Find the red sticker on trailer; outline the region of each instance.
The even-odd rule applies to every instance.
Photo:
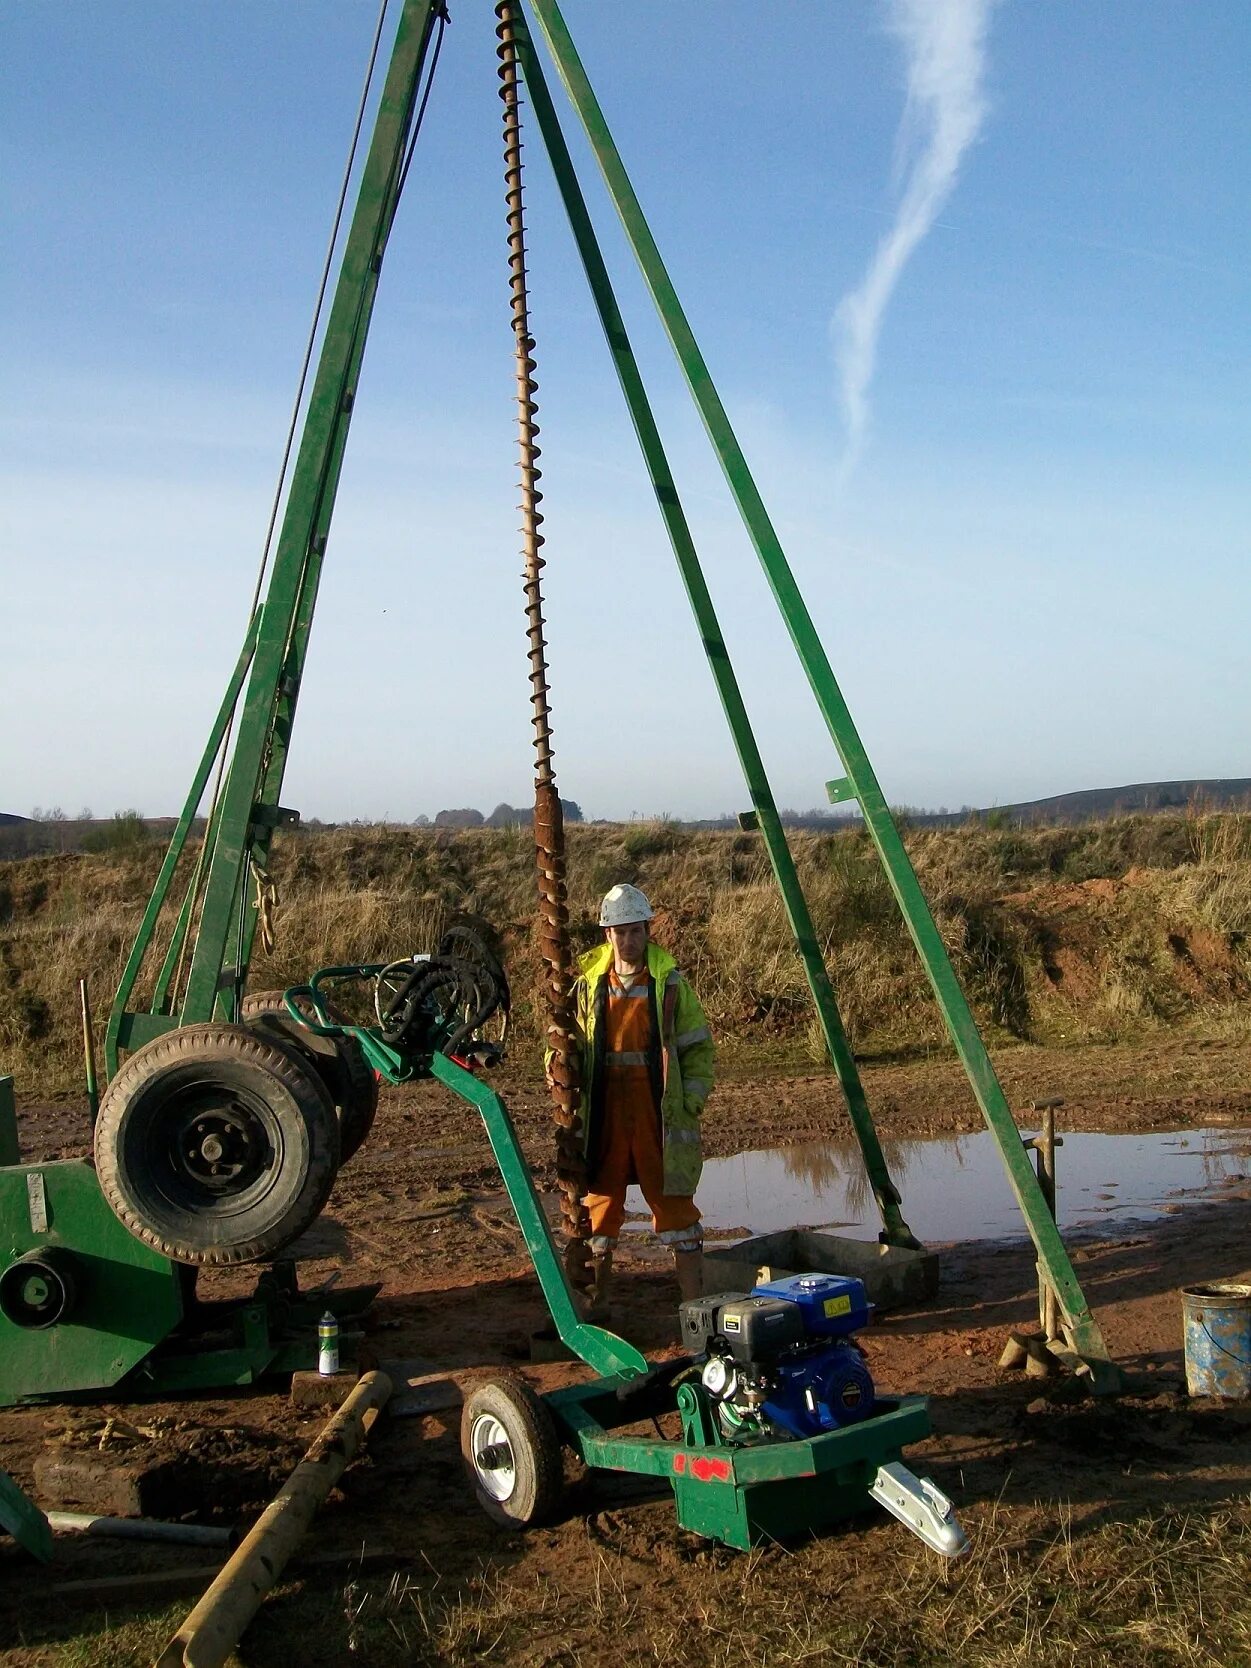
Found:
[[[691,1457],[681,1451],[673,1455],[673,1470],[675,1474],[682,1475],[688,1471],[694,1479],[703,1482],[714,1481],[729,1481],[732,1474],[732,1467],[728,1460],[699,1456]]]

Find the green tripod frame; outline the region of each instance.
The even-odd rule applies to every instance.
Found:
[[[267,595],[255,615],[113,1005],[106,1043],[107,1069],[116,1074],[120,1049],[134,1050],[172,1028],[212,1019],[237,1020],[266,882],[265,864],[273,831],[296,816],[280,807],[279,798],[320,574],[382,260],[402,185],[423,68],[446,17],[439,0],[405,0],[311,394]],[[533,11],[589,142],[738,507],[842,765],[843,775],[826,785],[832,801],[856,800],[1010,1180],[1073,1350],[1089,1364],[1096,1389],[1114,1388],[1119,1379],[1043,1197],[987,1052],[842,694],[555,0],[531,0]],[[885,1161],[813,924],[695,547],[532,40],[518,6],[515,16],[522,70],[746,780],[752,825],[760,830],[782,896],[889,1243],[916,1246]],[[202,896],[198,869],[177,916],[146,1012],[131,1001],[216,757],[224,748],[238,708],[239,722],[233,755],[204,833]]]
[[[755,550],[842,765],[844,775],[826,784],[831,803],[856,799],[981,1111],[993,1136],[1046,1277],[1056,1296],[1070,1345],[1089,1365],[1095,1389],[1113,1391],[1121,1382],[1034,1175],[1015,1122],[906,850],[791,569],[671,281],[556,0],[530,0],[535,16],[592,151]],[[887,1244],[916,1245],[901,1214],[899,1193],[891,1182],[810,915],[638,367],[532,41],[522,25],[518,32],[524,77],[612,357],[746,780],[754,822],[764,839],[884,1226],[882,1238]]]

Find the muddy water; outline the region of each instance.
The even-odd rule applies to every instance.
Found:
[[[1251,1133],[1211,1129],[1161,1133],[1116,1135],[1066,1132],[1057,1155],[1058,1219],[1063,1230],[1101,1233],[1175,1209],[1177,1196],[1209,1195],[1251,1174]],[[796,1226],[846,1231],[874,1239],[880,1224],[857,1147],[849,1143],[811,1143],[782,1149],[749,1152],[706,1162],[698,1196],[707,1227],[759,1234]],[[958,1239],[1005,1239],[1024,1234],[1023,1223],[991,1134],[986,1132],[883,1144],[890,1174],[902,1193],[906,1220],[920,1239],[933,1244]],[[631,1189],[629,1228],[646,1227],[641,1196]]]

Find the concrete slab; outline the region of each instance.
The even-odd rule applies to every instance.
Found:
[[[790,1229],[748,1239],[728,1247],[705,1247],[702,1259],[703,1290],[708,1293],[750,1290],[755,1284],[807,1272],[836,1274],[863,1280],[869,1301],[882,1311],[923,1303],[938,1292],[939,1260],[935,1252],[908,1250],[805,1229]]]

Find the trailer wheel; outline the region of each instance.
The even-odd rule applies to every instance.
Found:
[[[329,1092],[340,1125],[340,1164],[345,1163],[358,1151],[372,1128],[378,1105],[378,1081],[355,1037],[320,1037],[299,1024],[290,1014],[283,991],[267,991],[245,995],[241,1005],[241,1021],[255,1030],[295,1044],[307,1058]],[[347,1020],[329,1001],[325,1005],[327,1015],[336,1025]],[[306,998],[297,1002],[301,1012],[316,1018]]]
[[[561,1497],[563,1479],[561,1448],[551,1416],[541,1399],[521,1377],[509,1373],[483,1382],[471,1392],[465,1403],[461,1425],[461,1447],[469,1477],[480,1505],[493,1520],[506,1526],[519,1527],[541,1523],[553,1515]]]
[[[239,1026],[213,1023],[181,1027],[138,1048],[113,1080],[101,1102],[94,1141],[97,1178],[110,1207],[131,1233],[174,1261],[197,1266],[232,1265],[267,1258],[307,1229],[324,1206],[339,1164],[339,1133],[332,1102],[320,1078],[294,1046]]]

